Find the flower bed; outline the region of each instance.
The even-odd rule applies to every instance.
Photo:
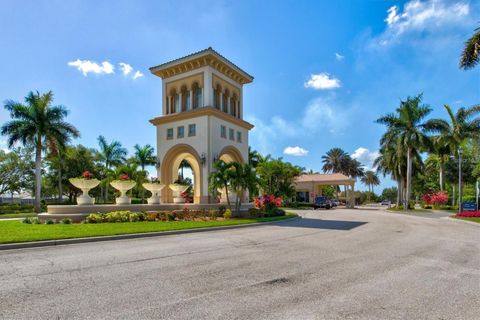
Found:
[[[480,217],[480,212],[478,211],[475,212],[464,212],[456,214],[457,217],[476,218]]]

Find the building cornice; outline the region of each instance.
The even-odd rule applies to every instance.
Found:
[[[239,126],[248,130],[252,129],[254,126],[250,123],[221,111],[213,107],[203,107],[189,111],[186,111],[162,116],[151,119],[149,122],[156,126],[159,125],[176,121],[190,119],[195,117],[204,116],[214,116],[221,119]]]
[[[192,70],[206,66],[210,66],[242,85],[253,81],[253,77],[217,52],[210,47],[209,48],[163,64],[149,68],[150,72],[164,79]]]

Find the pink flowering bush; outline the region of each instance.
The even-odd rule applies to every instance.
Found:
[[[270,212],[279,207],[282,205],[282,198],[278,197],[274,197],[276,196],[269,194],[271,195],[264,195],[260,197],[256,198],[254,198],[254,204],[256,208],[264,212]]]
[[[445,205],[448,201],[448,193],[445,191],[442,191],[431,194],[426,194],[422,196],[422,200],[428,205],[438,206]]]
[[[456,214],[457,217],[466,217],[470,218],[475,217],[480,217],[480,212],[478,211],[474,212],[464,212]]]
[[[93,174],[89,171],[87,170],[83,172],[81,176],[83,178],[87,180],[89,180],[93,178]]]

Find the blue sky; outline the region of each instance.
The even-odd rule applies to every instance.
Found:
[[[211,46],[255,77],[255,81],[244,88],[244,118],[256,125],[250,135],[251,147],[310,169],[321,171],[321,156],[331,147],[341,147],[368,166],[378,150],[378,140],[385,128],[373,123],[375,119],[397,107],[400,99],[423,92],[425,101],[435,109],[431,116],[443,116],[442,104],[448,103],[454,108],[480,103],[480,68],[468,71],[458,70],[458,59],[464,42],[479,25],[480,3],[475,1],[452,0],[396,1],[184,1],[0,1],[0,100],[21,100],[31,90],[54,90],[56,103],[66,105],[71,112],[67,120],[79,128],[83,136],[75,142],[96,148],[98,134],[120,141],[131,151],[135,143],[155,145],[155,129],[147,121],[161,113],[161,80],[148,72],[149,67]],[[0,112],[0,124],[8,120],[8,113],[3,108]],[[381,187],[394,185],[389,179],[384,179]],[[0,147],[4,147],[4,138],[0,138]]]

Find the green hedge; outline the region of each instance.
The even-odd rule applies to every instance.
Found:
[[[0,204],[0,215],[3,214],[8,214],[25,213],[29,213],[33,212],[33,205],[27,204]]]

